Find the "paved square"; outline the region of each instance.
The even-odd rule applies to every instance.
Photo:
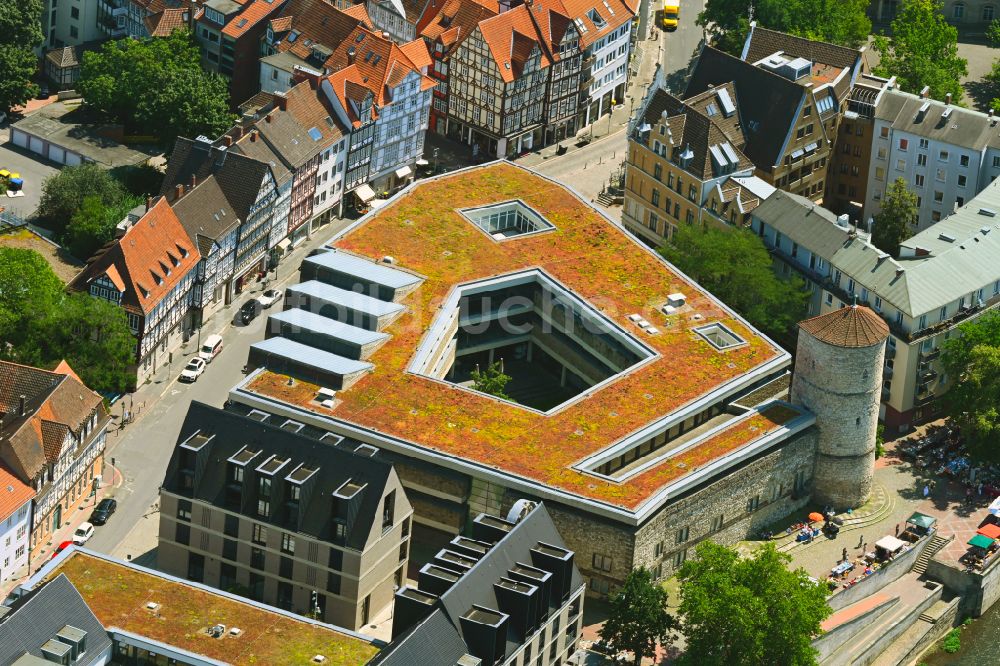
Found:
[[[33,215],[40,200],[42,184],[45,179],[59,170],[58,166],[27,151],[14,146],[9,141],[9,128],[4,128],[0,133],[0,164],[0,168],[19,173],[24,181],[24,197],[10,198],[0,193],[0,205],[22,217],[29,217]]]

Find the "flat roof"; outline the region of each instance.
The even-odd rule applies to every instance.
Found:
[[[282,357],[288,360],[320,370],[343,376],[350,375],[370,369],[373,364],[365,362],[358,361],[280,337],[275,337],[251,345],[251,349]]]
[[[342,252],[333,251],[320,253],[306,258],[304,262],[330,269],[341,273],[358,277],[376,284],[396,289],[407,287],[420,281],[420,277],[373,261],[378,261],[383,257],[372,257],[373,262]]]
[[[305,310],[294,308],[268,316],[271,319],[307,330],[319,333],[361,346],[385,339],[389,335],[348,324]]]
[[[404,306],[400,304],[381,300],[367,295],[347,290],[315,280],[310,280],[305,282],[294,285],[288,287],[288,292],[301,294],[339,305],[377,317],[394,314],[402,310]]]
[[[804,414],[784,404],[775,404],[730,423],[681,452],[627,478],[612,479],[577,468],[579,463],[618,444],[642,441],[788,365],[789,355],[725,306],[566,187],[508,162],[497,162],[417,182],[343,232],[331,245],[377,261],[388,254],[397,264],[425,277],[424,283],[400,300],[408,310],[384,329],[393,336],[370,357],[375,369],[336,396],[340,402],[330,411],[333,419],[437,456],[445,455],[496,472],[633,512],[668,486],[743,449]],[[456,285],[538,267],[657,353],[654,358],[586,391],[562,408],[543,413],[406,371],[438,309]],[[498,244],[466,220],[458,210],[519,198],[555,225],[549,233],[514,237]],[[286,377],[265,370],[245,380],[237,389],[315,413],[316,386],[304,381],[289,389]],[[692,330],[719,321],[747,343],[720,353]],[[663,315],[659,308],[677,291],[688,297],[679,314]],[[650,336],[627,316],[637,312],[661,331]]]
[[[229,663],[308,663],[314,655],[323,654],[328,665],[349,666],[365,663],[380,650],[362,638],[332,626],[295,617],[274,609],[168,576],[75,549],[63,559],[53,561],[53,568],[44,572],[46,581],[64,573],[103,625],[117,628],[194,653]],[[205,629],[220,623],[243,630],[237,638],[227,635],[222,639],[210,637]],[[153,613],[145,607],[150,601],[160,605]]]

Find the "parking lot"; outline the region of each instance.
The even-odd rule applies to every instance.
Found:
[[[22,217],[30,217],[37,208],[41,194],[41,189],[43,181],[58,170],[57,166],[52,163],[39,159],[28,152],[16,147],[9,143],[9,130],[5,123],[0,132],[0,169],[5,169],[9,171],[19,173],[24,182],[24,197],[9,198],[0,193],[0,205]]]

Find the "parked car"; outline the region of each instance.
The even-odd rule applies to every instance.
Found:
[[[246,325],[253,321],[260,313],[261,309],[261,303],[255,298],[244,303],[240,308],[239,319],[242,324]]]
[[[94,535],[94,525],[89,522],[84,522],[78,526],[72,537],[72,543],[76,545],[83,545]]]
[[[220,353],[223,348],[223,338],[219,335],[215,334],[210,336],[207,338],[199,351],[198,357],[208,363],[209,363]]]
[[[95,525],[104,525],[115,511],[117,507],[117,503],[115,499],[111,498],[104,498],[97,506],[92,513],[89,522]]]
[[[61,542],[53,553],[50,559],[54,559],[57,555],[68,547],[75,543],[71,540]]]
[[[189,360],[187,364],[181,372],[179,378],[180,381],[194,383],[204,371],[207,365],[205,360],[200,357],[196,357]]]
[[[269,289],[264,291],[261,295],[257,297],[257,300],[263,308],[268,308],[281,299],[283,292],[277,289]]]
[[[51,93],[50,89],[47,84],[43,84],[45,83],[39,85],[38,99],[47,99]]]

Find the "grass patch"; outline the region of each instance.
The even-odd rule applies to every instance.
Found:
[[[941,644],[941,647],[944,652],[949,654],[953,654],[959,651],[961,647],[960,634],[962,629],[958,628],[954,628],[946,635]]]

